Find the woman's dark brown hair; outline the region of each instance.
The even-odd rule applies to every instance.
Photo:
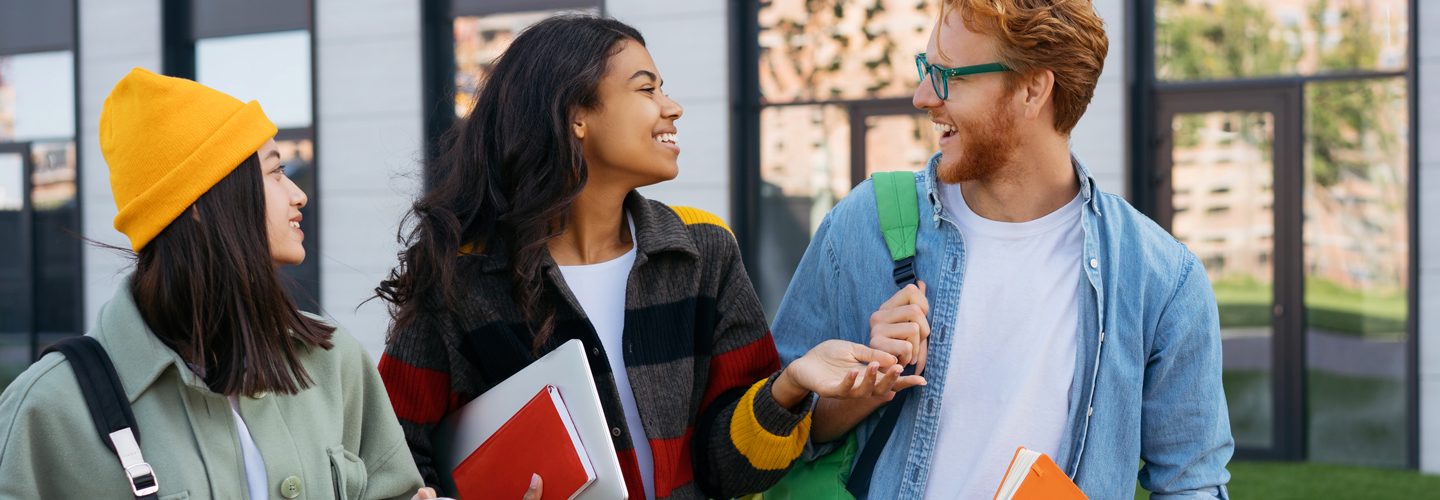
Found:
[[[625,39],[644,45],[640,32],[616,20],[589,16],[559,16],[542,21],[521,33],[498,59],[476,99],[473,110],[449,130],[441,140],[440,154],[424,168],[428,191],[415,202],[400,230],[400,263],[376,290],[377,296],[390,303],[392,317],[391,338],[421,316],[456,311],[463,289],[457,275],[458,253],[464,244],[508,254],[512,275],[512,295],[534,335],[532,347],[538,351],[555,327],[555,301],[548,299],[541,269],[548,253],[547,242],[564,231],[565,217],[587,180],[587,169],[580,144],[570,130],[574,112],[600,107],[598,88],[611,58]]]
[[[313,384],[300,361],[301,350],[317,347],[329,350],[334,328],[302,314],[284,287],[271,255],[265,217],[265,195],[259,158],[253,154],[194,203],[136,255],[136,269],[130,287],[141,315],[152,332],[201,374],[212,391],[228,395],[253,395],[263,392],[294,394]]]

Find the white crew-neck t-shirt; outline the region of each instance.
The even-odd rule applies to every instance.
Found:
[[[632,241],[632,248],[620,257],[609,261],[588,265],[558,266],[566,283],[594,328],[606,352],[620,397],[628,429],[630,433],[647,499],[654,500],[654,468],[652,452],[641,422],[638,409],[624,361],[623,338],[625,319],[626,294],[629,275],[634,265],[638,245],[633,220],[627,215]]]
[[[944,209],[958,226],[964,238],[965,268],[945,378],[938,435],[925,495],[926,499],[991,499],[1018,446],[1057,456],[1068,419],[1069,395],[1076,358],[1078,318],[1078,294],[1083,262],[1082,198],[1078,196],[1060,209],[1030,222],[1010,223],[988,220],[973,212],[965,202],[959,185],[940,185]]]

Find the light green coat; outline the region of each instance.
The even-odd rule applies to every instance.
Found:
[[[339,499],[410,498],[422,483],[374,363],[353,338],[337,328],[331,350],[311,349],[301,357],[315,385],[294,396],[275,394],[239,398],[239,411],[264,459],[270,498]],[[161,499],[248,499],[243,461],[232,410],[226,397],[210,391],[179,357],[148,331],[126,285],[104,307],[90,335],[101,341],[114,363],[137,420],[144,459],[155,468]],[[52,352],[26,370],[0,397],[0,499],[23,498],[68,499],[133,499],[117,458],[99,439],[72,370],[63,356]]]

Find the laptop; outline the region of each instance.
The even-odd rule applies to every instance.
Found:
[[[455,491],[450,473],[477,448],[538,393],[548,385],[557,387],[595,470],[596,480],[576,496],[577,500],[626,499],[628,495],[623,476],[582,342],[572,339],[471,401],[444,421],[436,431],[435,453],[441,484],[448,491]]]

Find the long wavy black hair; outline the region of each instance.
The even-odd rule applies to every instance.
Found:
[[[496,61],[469,114],[454,124],[441,139],[439,152],[424,168],[427,191],[413,204],[397,235],[404,249],[399,255],[399,263],[376,289],[376,295],[389,303],[392,320],[390,339],[421,316],[457,310],[463,288],[457,272],[461,247],[506,251],[511,265],[512,295],[533,335],[532,349],[540,350],[555,327],[555,305],[545,297],[542,265],[548,252],[547,242],[565,231],[566,215],[587,181],[587,167],[579,141],[570,128],[577,112],[600,107],[598,88],[612,57],[626,40],[645,45],[640,32],[619,21],[599,17],[569,15],[547,19],[522,32]]]

